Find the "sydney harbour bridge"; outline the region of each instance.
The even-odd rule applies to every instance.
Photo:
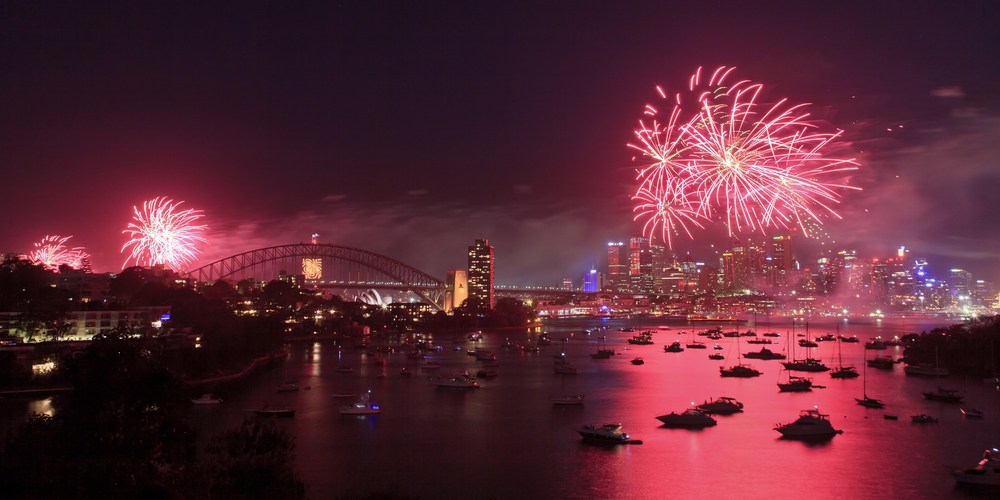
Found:
[[[186,276],[201,282],[211,282],[219,280],[234,282],[246,279],[268,281],[279,278],[282,273],[303,276],[307,286],[332,289],[358,289],[395,290],[413,293],[440,310],[444,308],[446,285],[444,281],[405,263],[374,252],[346,246],[318,243],[294,243],[251,250],[218,260],[188,272]],[[498,290],[498,294],[541,295],[561,295],[569,293],[562,289],[531,288]]]

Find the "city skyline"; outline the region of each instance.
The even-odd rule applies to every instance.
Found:
[[[820,5],[803,21],[788,7],[764,8],[722,3],[705,6],[662,5],[635,7],[588,4],[532,6],[342,6],[300,10],[251,3],[238,10],[159,6],[142,13],[114,5],[103,11],[41,3],[11,7],[0,14],[0,24],[11,37],[0,51],[7,69],[0,83],[0,158],[11,185],[0,206],[19,220],[0,229],[1,251],[27,253],[44,235],[61,234],[89,251],[96,271],[118,271],[124,258],[120,251],[133,205],[164,195],[204,212],[208,243],[193,267],[252,248],[304,241],[317,232],[321,242],[361,247],[387,255],[443,278],[448,270],[461,267],[468,241],[485,236],[498,248],[498,283],[554,283],[600,264],[604,243],[632,236],[633,153],[625,146],[656,86],[676,87],[698,66],[729,65],[798,102],[810,102],[815,120],[842,130],[862,166],[854,180],[864,190],[844,196],[842,219],[825,224],[824,249],[854,249],[865,255],[887,254],[904,244],[943,269],[960,267],[995,282],[1000,271],[1000,234],[990,212],[996,186],[997,70],[985,62],[997,57],[991,24],[998,7],[982,1],[947,8],[890,2],[854,9]],[[709,255],[729,244],[724,227],[712,227],[695,239],[677,238],[675,252]],[[689,21],[714,22],[712,31]]]

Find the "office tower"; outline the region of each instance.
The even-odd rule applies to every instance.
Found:
[[[585,273],[583,283],[583,292],[598,292],[598,272],[596,269],[592,269],[587,273]]]
[[[481,310],[492,309],[495,302],[494,291],[494,247],[490,245],[488,239],[480,239],[468,248],[468,303],[470,308]]]
[[[618,291],[626,286],[627,280],[627,270],[625,256],[625,248],[623,242],[608,242],[607,286],[613,291]]]

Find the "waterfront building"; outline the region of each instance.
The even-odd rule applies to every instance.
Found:
[[[473,245],[468,247],[468,304],[471,308],[481,310],[493,308],[495,302],[494,285],[495,278],[494,269],[494,247],[490,245],[487,239],[476,240]]]
[[[583,281],[583,292],[599,292],[599,286],[598,282],[599,275],[597,269],[591,269],[589,272],[584,274]]]

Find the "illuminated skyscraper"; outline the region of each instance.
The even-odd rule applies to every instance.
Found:
[[[587,273],[585,273],[583,283],[583,292],[598,292],[598,272],[596,269],[592,269]]]
[[[627,282],[627,269],[623,242],[608,242],[608,249],[607,284],[612,291],[617,291],[624,287]]]
[[[495,302],[494,293],[494,247],[489,244],[488,239],[476,240],[474,244],[468,248],[468,289],[469,293],[468,304],[472,309],[492,309]]]
[[[784,285],[790,282],[789,278],[794,270],[794,265],[792,251],[792,240],[789,234],[784,236],[773,236],[770,247],[771,265],[771,282],[775,285]]]
[[[653,256],[649,241],[648,239],[642,236],[634,236],[630,239],[629,250],[629,266],[628,270],[630,287],[632,292],[649,294],[653,293]]]

